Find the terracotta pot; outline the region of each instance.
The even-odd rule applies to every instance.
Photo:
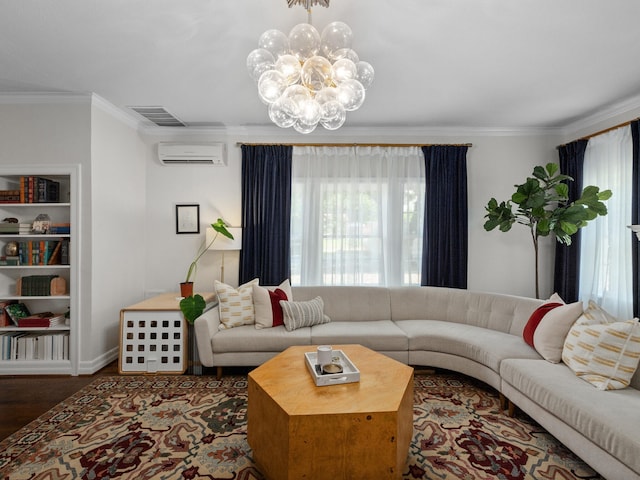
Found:
[[[181,283],[180,284],[180,292],[182,297],[189,297],[193,295],[193,282],[183,282]]]

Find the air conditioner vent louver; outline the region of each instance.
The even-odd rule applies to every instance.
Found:
[[[158,146],[158,155],[160,162],[164,165],[201,165],[226,166],[226,152],[224,143],[201,143],[195,144],[191,143],[187,144],[183,143],[160,143]]]
[[[166,159],[162,162],[167,165],[178,164],[194,164],[207,165],[211,165],[214,163],[208,159]]]

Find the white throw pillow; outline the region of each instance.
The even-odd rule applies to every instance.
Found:
[[[583,306],[581,302],[575,302],[575,303],[563,305],[548,312],[542,319],[537,327],[533,336],[534,347],[543,358],[552,363],[559,363],[562,359],[562,353],[565,339],[571,327],[583,312]]]
[[[283,324],[283,315],[282,308],[279,303],[280,300],[292,301],[293,297],[290,282],[288,279],[277,286],[265,286],[253,285],[253,297],[255,316],[255,329],[269,328]],[[277,289],[284,293],[284,298],[276,293]]]
[[[214,282],[217,298],[220,317],[220,321],[219,330],[227,329],[243,325],[253,324],[255,320],[252,289],[253,285],[259,283],[257,278],[236,288],[218,281]]]
[[[640,324],[637,318],[626,321],[619,321],[593,302],[589,302],[589,306],[585,312],[574,324],[565,340],[562,358],[564,362],[577,376],[590,383],[600,390],[608,390],[621,389],[627,387],[637,368],[640,360]]]

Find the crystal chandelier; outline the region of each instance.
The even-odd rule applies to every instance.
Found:
[[[268,107],[269,116],[273,123],[282,128],[293,127],[298,133],[311,133],[320,123],[326,130],[336,130],[344,124],[347,112],[357,110],[364,102],[366,89],[373,83],[374,69],[368,62],[362,61],[351,47],[353,34],[349,26],[339,21],[330,23],[320,33],[311,24],[311,4],[329,7],[329,0],[287,0],[289,7],[302,4],[308,10],[309,22],[294,26],[288,35],[276,29],[267,30],[259,37],[258,46],[247,57],[248,72],[257,83],[259,97]]]

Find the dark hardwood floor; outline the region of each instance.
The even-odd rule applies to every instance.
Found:
[[[118,375],[118,362],[115,361],[92,375],[75,376],[40,375],[0,376],[0,441],[31,422],[65,399],[77,392],[100,376]],[[225,369],[224,375],[241,374],[247,374],[250,369],[249,367],[230,367]],[[202,375],[215,376],[217,369],[204,367]]]
[[[116,361],[92,375],[80,376],[43,376],[35,375],[13,376],[0,376],[0,441],[29,423],[62,401],[92,382],[99,376],[119,374]]]

